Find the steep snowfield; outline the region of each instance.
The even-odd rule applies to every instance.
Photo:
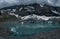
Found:
[[[32,15],[25,16],[21,17],[20,15],[21,19],[21,20],[25,20],[33,18],[34,19],[40,20],[40,19],[48,21],[47,20],[54,18],[60,18],[60,17],[53,17],[55,16],[52,17],[40,16],[34,14]],[[19,18],[18,16],[17,18]]]
[[[18,19],[23,20],[33,19],[40,20],[41,19],[46,21],[50,19],[55,18],[57,19],[60,18],[60,16],[58,17],[53,16],[53,17],[41,16],[35,15],[35,14],[24,16],[23,17],[18,15],[18,14],[11,13],[8,15],[13,15],[17,17]]]
[[[60,6],[60,0],[0,0],[0,8],[7,7],[7,6],[20,5],[24,4],[25,5],[35,3],[42,4],[46,4],[54,6]]]

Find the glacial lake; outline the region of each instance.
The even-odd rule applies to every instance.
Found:
[[[30,35],[37,34],[43,32],[50,32],[55,30],[56,29],[60,29],[60,24],[55,23],[57,24],[53,23],[55,24],[47,23],[29,23],[17,22],[7,22],[3,23],[3,26],[7,26],[5,27],[9,28],[10,31],[14,33],[10,36],[16,36],[17,35],[19,37],[25,37],[25,35]]]

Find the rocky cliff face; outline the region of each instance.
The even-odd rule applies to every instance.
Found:
[[[13,14],[13,13],[19,15],[20,16],[24,16],[32,14],[34,14],[42,16],[44,15],[45,16],[60,16],[59,7],[55,7],[46,5],[35,4],[31,4],[29,5],[23,5],[15,6],[7,7],[0,9],[0,13],[4,14],[4,13],[9,15],[10,13]],[[54,13],[54,11],[55,11],[55,12]]]

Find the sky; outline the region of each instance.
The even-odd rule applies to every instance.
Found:
[[[16,5],[20,5],[24,4],[25,5],[34,3],[43,4],[47,4],[53,6],[59,6],[60,8],[60,0],[0,0],[0,8],[11,6]]]

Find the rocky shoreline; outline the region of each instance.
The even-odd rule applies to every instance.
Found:
[[[3,37],[0,33],[1,38],[0,36],[0,39],[60,39],[60,29],[56,29],[58,30],[54,30],[53,32],[42,32],[38,34],[30,35],[32,36],[24,38],[12,37],[6,36],[6,32],[5,35],[5,37],[3,33]],[[9,34],[8,33],[8,35],[9,35]]]

